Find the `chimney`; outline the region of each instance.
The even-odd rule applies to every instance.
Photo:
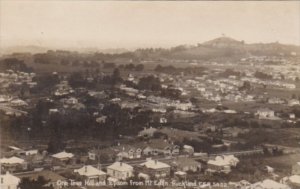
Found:
[[[101,165],[102,164],[98,163],[97,167],[100,171],[101,169]]]
[[[87,172],[87,166],[85,166],[85,172]]]
[[[157,164],[157,160],[155,160],[155,164]]]
[[[122,162],[120,162],[120,166],[122,166]]]

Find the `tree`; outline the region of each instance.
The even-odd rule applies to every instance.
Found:
[[[31,72],[33,69],[29,67],[25,64],[23,60],[20,60],[16,58],[7,58],[3,60],[0,62],[4,64],[0,64],[1,67],[0,68],[1,69],[2,66],[4,69],[5,70],[10,69],[14,71],[20,71],[27,72]]]
[[[80,72],[75,72],[71,74],[68,80],[69,83],[71,87],[78,88],[76,87],[81,87],[86,85],[86,83],[84,79],[83,74]]]
[[[63,124],[61,124],[61,117],[58,115],[60,114],[55,114],[51,115],[48,122],[51,127],[51,138],[49,144],[48,142],[48,147],[47,151],[50,153],[55,153],[60,151],[64,149],[63,138],[62,134]]]
[[[143,71],[144,69],[144,65],[142,64],[138,64],[135,68],[136,71]]]
[[[115,68],[112,75],[112,83],[113,85],[117,84],[117,83],[122,81],[122,79],[120,75],[120,72],[118,68]]]
[[[51,186],[45,186],[49,181],[50,180],[46,180],[43,176],[38,176],[37,180],[32,180],[27,177],[23,178],[20,183],[19,186],[20,189],[53,189],[53,187]]]
[[[126,64],[124,68],[128,70],[132,70],[135,69],[135,65],[131,63],[132,64]]]
[[[162,66],[160,64],[156,66],[154,70],[158,72],[160,72],[162,70]]]
[[[250,90],[251,89],[251,85],[249,81],[244,81],[243,86],[239,88],[240,91],[245,90]]]
[[[110,69],[115,68],[116,67],[115,63],[104,63],[103,66],[103,68]]]
[[[152,75],[149,76],[145,77],[144,77],[139,80],[138,87],[140,89],[144,89],[148,90],[157,91],[161,89],[161,84],[159,78],[157,78]]]

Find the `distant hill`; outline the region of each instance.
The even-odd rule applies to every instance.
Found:
[[[229,47],[240,46],[244,45],[244,41],[239,41],[229,37],[221,37],[214,39],[203,43],[203,45],[207,46],[218,47]]]
[[[170,59],[181,59],[190,60],[194,59],[201,60],[229,60],[238,59],[250,55],[256,55],[260,56],[264,55],[269,56],[295,56],[300,57],[300,46],[280,44],[281,43],[260,43],[248,44],[241,40],[241,41],[228,37],[223,36],[218,38],[207,41],[203,43],[199,43],[196,45],[182,45],[166,49],[167,48],[147,48],[139,49],[130,52],[126,49],[121,48],[111,49],[85,48],[75,47],[76,48],[60,49],[66,51],[79,52],[79,54],[90,54],[89,56],[95,55],[92,59],[96,58],[103,60],[113,61],[115,57],[127,59],[153,60]],[[28,52],[34,54],[47,52],[49,49],[44,47],[34,46],[20,46],[16,47],[12,47],[4,49],[1,49],[2,54],[8,54],[16,52],[21,53]]]
[[[2,55],[5,54],[18,53],[31,53],[33,54],[38,53],[42,53],[47,52],[48,48],[39,46],[13,46],[9,47],[2,47],[0,50],[0,51]]]
[[[4,47],[0,49],[0,55],[16,53],[29,53],[33,54],[40,53],[44,53],[48,51],[49,50],[55,50],[51,48],[49,48],[38,46],[13,46],[11,47]],[[90,48],[60,48],[59,50],[71,51],[75,51],[83,53],[93,53],[98,52],[108,54],[119,54],[127,52],[129,52],[129,50],[122,48],[112,48],[108,49]]]
[[[203,60],[222,59],[238,59],[247,55],[260,55],[275,56],[280,55],[291,56],[291,54],[297,54],[297,56],[300,56],[300,47],[293,45],[288,45],[277,43],[267,43],[247,44],[243,41],[236,40],[232,38],[226,37],[223,36],[203,43],[199,43],[195,46],[186,46],[182,45],[169,49],[140,49],[136,51],[137,55],[142,57],[151,58],[160,58],[183,59],[199,59]]]

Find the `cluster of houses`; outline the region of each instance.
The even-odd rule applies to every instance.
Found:
[[[7,72],[1,72],[0,75],[0,85],[2,89],[7,88],[11,85],[20,86],[24,84],[28,85],[31,88],[37,85],[37,82],[33,81],[33,78],[37,75],[34,73],[29,73],[16,71],[10,70],[5,71]]]
[[[72,179],[76,181],[84,181],[92,185],[99,182],[106,183],[116,183],[120,181],[125,181],[130,178],[149,180],[174,179],[180,181],[187,179],[187,174],[193,173],[194,174],[199,174],[199,171],[203,168],[201,163],[192,159],[185,157],[178,157],[167,161],[148,158],[141,163],[129,163],[117,161],[105,167],[106,172],[102,170],[100,166],[84,165],[71,171]],[[44,186],[51,186],[56,189],[64,187],[58,183],[67,182],[69,178],[64,177],[53,171],[47,170],[39,170],[41,171],[11,174],[8,170],[0,176],[0,186],[4,189],[17,189],[21,179],[26,177],[33,180],[37,180],[40,175],[46,178],[48,182]],[[292,167],[291,175],[284,177],[277,181],[272,179],[267,179],[252,184],[244,180],[237,182],[231,182],[227,183],[227,186],[241,187],[248,189],[256,188],[269,189],[291,189],[300,187],[300,161]],[[211,174],[217,171],[220,173],[229,173],[231,168],[236,166],[239,161],[237,158],[231,155],[226,156],[218,156],[213,159],[208,161],[206,173]],[[69,153],[60,153],[60,154],[52,155],[64,162],[67,158],[73,158]]]

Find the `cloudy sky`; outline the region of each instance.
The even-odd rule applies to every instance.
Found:
[[[48,0],[42,1],[31,1],[1,0],[0,5],[0,43],[1,47],[20,45],[35,45],[51,47],[83,47],[116,48],[157,47],[168,47],[181,44],[197,44],[221,36],[222,34],[239,40],[243,40],[247,43],[260,42],[277,42],[300,45],[300,1],[269,1],[261,2],[257,1],[243,2],[214,2],[192,1],[187,2],[171,1],[160,2],[156,1],[72,1],[52,1]]]

